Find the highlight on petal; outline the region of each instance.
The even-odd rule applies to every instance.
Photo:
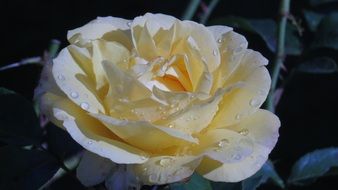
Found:
[[[223,157],[227,157],[226,152],[219,154],[216,152],[228,148],[233,148],[240,145],[238,143],[234,144],[231,144],[231,139],[227,137],[216,144],[218,148],[211,154],[210,149],[206,153],[207,157],[204,158],[200,166],[198,167],[197,172],[204,176],[204,177],[213,181],[232,182],[237,182],[249,177],[258,171],[268,158],[269,154],[276,144],[278,137],[278,129],[280,126],[280,120],[273,114],[264,110],[258,110],[258,111],[242,121],[238,124],[222,129],[215,129],[218,130],[225,130],[229,131],[233,134],[241,135],[243,137],[232,138],[241,141],[240,139],[244,139],[248,149],[244,149],[239,151],[240,154],[236,154],[230,155],[236,162],[219,159]],[[222,138],[222,135],[212,132],[214,137]],[[200,139],[202,145],[204,141]]]
[[[222,43],[223,38],[222,36],[229,32],[233,30],[233,28],[227,26],[219,25],[215,25],[213,26],[208,26],[207,29],[213,34],[215,41],[219,42],[217,43]]]
[[[76,171],[76,175],[79,180],[83,185],[87,187],[96,185],[102,183],[107,177],[110,173],[117,169],[117,165],[110,160],[106,158],[101,157],[91,152],[87,151],[85,151],[78,166]]]
[[[192,175],[195,169],[199,164],[201,160],[201,157],[191,156],[159,156],[150,158],[146,163],[135,165],[131,166],[133,170],[143,183],[147,185],[156,184],[164,184],[176,182],[180,181]]]
[[[102,37],[105,34],[112,31],[123,30],[128,30],[129,28],[129,24],[127,24],[131,21],[125,19],[114,17],[98,17],[98,18],[92,21],[81,27],[68,31],[67,36],[68,41],[72,44],[77,44],[81,46],[85,46],[86,45],[92,40],[98,39]]]

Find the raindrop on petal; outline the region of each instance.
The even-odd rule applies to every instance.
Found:
[[[76,92],[71,92],[70,96],[75,99],[79,97],[79,94]]]
[[[80,107],[85,110],[88,110],[90,106],[89,105],[88,103],[84,102],[80,104]]]
[[[61,81],[64,81],[65,79],[65,77],[63,75],[59,74],[57,78]]]
[[[259,100],[255,99],[251,99],[249,103],[251,105],[249,106],[255,107],[259,106],[260,102]]]
[[[245,136],[248,135],[249,131],[248,129],[241,129],[243,130],[239,131],[239,135],[240,134]]]

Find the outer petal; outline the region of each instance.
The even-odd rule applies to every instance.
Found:
[[[83,70],[80,66],[73,58],[68,50],[69,49],[63,49],[59,54],[53,61],[53,68],[52,72],[57,84],[62,91],[66,94],[68,98],[78,105],[84,109],[95,113],[99,112],[105,113],[105,110],[95,90],[95,85],[92,80]]]
[[[113,17],[98,17],[98,18],[81,27],[68,31],[67,36],[67,38],[71,44],[78,44],[82,46],[87,44],[88,43],[92,40],[98,39],[109,32],[113,31],[122,30],[127,30],[129,29],[128,22],[130,22],[131,21],[125,19]]]
[[[127,142],[137,147],[148,150],[152,151],[156,151],[162,149],[169,148],[176,145],[177,146],[184,144],[193,143],[197,143],[198,141],[190,135],[177,130],[165,127],[156,126],[148,122],[142,121],[136,121],[120,120],[107,116],[99,114],[90,114],[102,122],[113,132],[121,138]]]
[[[208,26],[207,29],[213,34],[215,41],[217,41],[222,40],[223,36],[224,35],[229,32],[233,30],[233,28],[227,26],[219,25],[216,25],[212,26]]]
[[[113,170],[116,170],[117,165],[110,160],[106,158],[101,157],[91,152],[87,151],[85,151],[77,168],[76,175],[80,182],[87,187],[96,185],[103,182],[107,177]]]
[[[48,106],[49,113],[54,113],[49,117],[52,121],[59,120],[58,122],[63,126],[76,142],[77,142],[86,149],[99,155],[103,157],[108,158],[114,162],[119,163],[143,163],[148,159],[144,156],[147,154],[138,149],[121,142],[119,138],[112,133],[103,125],[98,121],[89,116],[81,109],[76,105],[69,100],[49,93],[44,95],[44,100]]]
[[[270,87],[271,79],[268,70],[264,67],[267,63],[267,61],[262,55],[257,52],[251,51],[249,49],[242,59],[240,64],[231,76],[224,85],[226,86],[231,85],[237,82],[242,81],[244,85],[240,88],[234,90],[223,98],[219,111],[211,125],[213,127],[218,127],[231,125],[237,123],[242,119],[248,116],[253,113],[262,105],[266,98]]]
[[[201,158],[194,156],[159,156],[157,157],[153,157],[149,159],[146,163],[141,164],[132,166],[135,173],[141,180],[143,182],[148,185],[155,184],[164,184],[176,182],[184,179],[191,176],[197,166],[199,165]]]
[[[263,110],[258,110],[256,113],[245,119],[238,124],[230,127],[229,129],[236,131],[240,134],[245,138],[252,139],[253,143],[252,151],[253,151],[250,155],[246,157],[242,157],[235,162],[220,162],[209,158],[205,158],[202,162],[197,171],[206,178],[215,181],[231,182],[235,182],[240,181],[252,175],[260,169],[267,159],[268,155],[275,145],[277,141],[278,137],[278,129],[280,125],[279,119],[273,114],[267,111]],[[220,143],[225,143],[224,141],[220,141]],[[225,146],[227,144],[222,144]]]

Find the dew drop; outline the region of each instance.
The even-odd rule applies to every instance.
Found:
[[[87,142],[88,145],[92,145],[93,144],[93,140],[92,142],[91,140]]]
[[[171,158],[164,158],[160,160],[159,164],[163,167],[168,167],[173,161],[173,159]]]
[[[59,74],[57,78],[61,81],[64,81],[65,79],[65,77],[63,75]]]
[[[221,38],[217,40],[218,43],[222,43],[222,39]]]
[[[131,109],[132,114],[133,113],[138,113],[134,110],[136,109]]]
[[[239,131],[239,135],[240,134],[245,136],[248,135],[249,131],[248,129],[241,129],[243,130]]]
[[[70,96],[75,99],[76,98],[80,97],[78,96],[80,95],[76,92],[71,92]]]
[[[224,139],[220,141],[219,141],[218,145],[219,147],[223,147],[230,142],[229,141],[228,139]]]
[[[84,102],[80,104],[81,108],[85,110],[88,110],[89,108],[89,104],[85,102]]]
[[[132,23],[133,22],[127,22],[127,26],[130,27]]]
[[[235,118],[236,120],[240,120],[242,116],[241,114],[236,114]]]
[[[174,104],[170,104],[170,108],[174,108],[176,106]]]
[[[236,160],[239,160],[243,157],[239,154],[235,154],[231,156],[233,157],[232,158]]]
[[[143,155],[139,158],[141,158],[141,160],[145,160],[149,157],[147,157]]]
[[[259,106],[260,102],[259,100],[255,99],[251,99],[249,103],[251,105],[249,106],[255,107]]]
[[[149,169],[145,167],[144,169],[143,167],[143,171],[147,171]]]
[[[218,52],[216,51],[218,50],[213,50],[213,55],[216,56]]]
[[[168,126],[169,128],[173,128],[175,126],[173,124],[169,124]]]
[[[151,174],[149,177],[149,181],[152,182],[156,182],[157,181],[157,177],[156,174]]]

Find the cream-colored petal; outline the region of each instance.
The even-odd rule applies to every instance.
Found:
[[[240,64],[242,59],[242,58],[247,51],[246,48],[247,50],[248,43],[244,36],[232,31],[230,31],[226,33],[221,35],[218,39],[219,49],[221,56],[221,63],[219,67],[213,73],[213,77],[214,81],[212,89],[212,93],[216,92],[218,88],[224,87],[224,85],[226,81],[233,73]]]
[[[176,38],[181,39],[187,38],[190,36],[196,41],[196,45],[199,49],[201,54],[204,58],[210,72],[213,72],[220,64],[220,56],[218,48],[218,45],[212,33],[203,25],[190,21],[184,21],[177,23],[177,25]]]
[[[220,159],[216,159],[204,158],[197,171],[206,178],[214,181],[233,182],[240,181],[249,177],[258,171],[268,158],[269,154],[276,144],[278,137],[278,130],[280,126],[280,121],[275,115],[265,110],[259,110],[239,123],[221,130],[230,130],[242,136],[240,139],[250,139],[252,143],[251,145],[252,152],[245,157],[241,156],[234,156],[233,162],[220,162]],[[226,141],[223,140],[218,142],[216,146],[231,147],[230,140]],[[204,142],[203,139],[199,139],[201,144]],[[219,138],[224,138],[219,135]]]
[[[162,149],[193,143],[198,143],[197,139],[188,134],[179,131],[171,128],[166,127],[156,126],[148,122],[144,121],[137,121],[119,120],[105,115],[97,114],[89,114],[103,123],[115,134],[127,142],[137,147],[141,148],[145,150],[153,151],[157,151]]]
[[[150,185],[155,184],[164,184],[176,182],[180,181],[191,176],[197,166],[199,165],[201,158],[194,156],[159,156],[157,157],[153,157],[149,159],[146,163],[131,166],[136,174],[144,184]]]
[[[85,110],[95,113],[100,112],[105,113],[105,110],[101,102],[96,93],[95,86],[94,82],[91,79],[82,69],[79,65],[73,58],[68,49],[64,48],[59,54],[53,61],[53,67],[52,72],[57,84],[62,91],[66,94],[68,98],[81,107]]]
[[[46,102],[49,102],[49,112],[53,114],[49,118],[53,121],[58,120],[71,136],[74,140],[86,149],[97,154],[101,156],[109,159],[117,163],[142,163],[147,160],[146,153],[136,148],[126,144],[103,125],[97,120],[89,116],[85,111],[80,108],[75,104],[68,99],[63,98],[49,93],[44,96]]]
[[[125,19],[114,17],[98,17],[98,18],[92,21],[81,27],[68,31],[67,36],[68,41],[72,44],[76,44],[82,46],[86,46],[92,40],[98,39],[100,38],[105,34],[109,32],[120,30],[129,30],[129,24],[127,24],[131,21]]]
[[[78,166],[76,170],[76,175],[79,180],[84,186],[88,187],[96,185],[102,183],[112,171],[116,170],[117,165],[110,160],[109,159],[98,156],[98,155],[88,151],[85,151]]]
[[[264,67],[268,61],[260,54],[256,52],[248,50],[248,51],[243,58],[240,65],[239,65],[234,73],[228,79],[224,85],[227,86],[235,83],[242,80],[243,85],[242,87],[234,90],[230,93],[225,95],[222,101],[221,100],[221,105],[217,114],[211,125],[213,127],[219,127],[231,125],[237,123],[242,119],[248,116],[256,111],[264,102],[267,96],[271,83],[271,79],[268,70]]]
[[[95,74],[96,84],[96,89],[100,89],[101,88],[105,85],[107,84],[107,77],[106,72],[103,67],[102,64],[103,61],[107,61],[112,64],[115,64],[122,67],[127,64],[126,63],[129,58],[130,54],[130,52],[122,45],[116,42],[109,42],[102,40],[96,40],[92,42],[92,55],[93,69]]]
[[[224,35],[229,32],[233,30],[233,28],[227,26],[219,25],[215,25],[213,26],[208,26],[207,29],[213,34],[215,41],[219,42],[218,43],[222,42],[223,35]]]
[[[191,102],[189,106],[186,106],[186,108],[171,115],[166,119],[160,120],[155,124],[170,126],[175,129],[182,131],[186,133],[191,134],[197,133],[208,127],[210,123],[213,119],[218,110],[218,106],[224,95],[226,93],[232,90],[232,88],[227,89],[223,89],[218,91],[214,96],[204,100],[195,101]],[[179,102],[176,107],[179,108]]]

